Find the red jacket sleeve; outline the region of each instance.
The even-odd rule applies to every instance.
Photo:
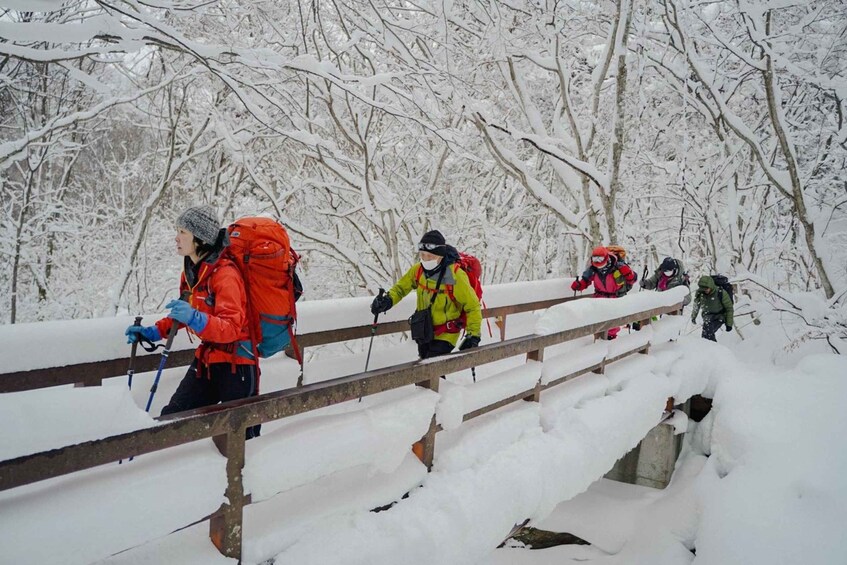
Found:
[[[627,284],[632,285],[636,282],[636,274],[632,270],[628,264],[622,264],[618,269],[621,274],[624,278]]]
[[[208,315],[208,322],[205,328],[198,335],[202,340],[217,343],[230,343],[235,342],[242,338],[242,331],[246,323],[246,294],[242,278],[234,266],[228,265],[220,268],[214,272],[210,281],[211,292],[215,297],[214,307],[201,309]]]
[[[165,317],[154,323],[163,339],[166,339],[175,320],[168,317]],[[180,283],[179,287],[180,295],[187,290],[187,285],[184,273],[180,276]],[[185,327],[184,324],[180,323],[178,329]]]
[[[174,321],[174,320],[168,317],[165,317],[156,322],[155,325],[163,339],[166,339]],[[183,327],[182,323],[179,328]]]
[[[590,281],[583,278],[579,278],[577,281],[576,290],[581,291],[586,289],[590,286],[591,282]]]

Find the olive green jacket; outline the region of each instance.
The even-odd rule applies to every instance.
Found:
[[[676,260],[678,266],[677,270],[669,280],[667,284],[666,290],[679,286],[685,285],[685,275],[684,266],[681,260]],[[650,290],[658,290],[658,284],[663,276],[661,268],[659,266],[650,277],[645,278],[640,281],[640,286],[645,289]],[[691,301],[690,293],[684,298],[683,305],[688,305]]]
[[[733,309],[733,303],[727,292],[717,286],[714,282],[711,276],[705,275],[698,280],[698,287],[711,289],[708,295],[698,288],[695,294],[692,316],[692,322],[696,322],[697,316],[702,308],[703,319],[721,319],[727,326],[734,326]]]
[[[439,326],[453,320],[458,320],[464,311],[466,315],[466,335],[480,337],[482,320],[481,308],[479,300],[469,281],[467,274],[455,263],[448,266],[440,285],[437,295],[433,293],[439,272],[435,273],[433,277],[428,276],[420,263],[416,263],[407,272],[387,293],[395,305],[415,288],[417,295],[416,311],[429,308],[431,297],[436,296],[432,307],[433,326]],[[456,346],[460,333],[443,333],[435,338],[446,341]]]

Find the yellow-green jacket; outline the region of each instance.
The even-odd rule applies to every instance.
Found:
[[[431,297],[435,296],[432,311],[433,324],[436,330],[450,321],[458,321],[465,315],[465,335],[480,337],[482,319],[480,302],[469,282],[467,274],[455,263],[449,264],[439,287],[437,295],[434,294],[439,270],[432,277],[428,276],[420,263],[416,263],[407,272],[387,293],[395,305],[415,288],[417,296],[416,310],[429,309]],[[455,346],[461,333],[444,332],[434,338],[447,341]]]

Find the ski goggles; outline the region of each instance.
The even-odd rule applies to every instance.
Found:
[[[446,246],[442,244],[428,243],[424,243],[422,242],[418,244],[418,251],[432,251]]]
[[[591,257],[591,262],[598,265],[602,264],[606,262],[608,258],[607,256],[601,256],[595,255]]]

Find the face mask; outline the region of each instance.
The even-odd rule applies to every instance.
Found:
[[[670,270],[672,271],[663,271],[663,274],[667,277],[669,277],[673,275],[674,271]]]
[[[439,260],[432,260],[428,261],[421,261],[421,265],[425,270],[430,271],[436,268],[440,262]]]

